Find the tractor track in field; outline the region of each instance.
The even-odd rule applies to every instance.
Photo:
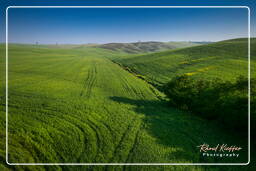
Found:
[[[121,82],[124,88],[125,92],[126,92],[130,95],[132,96],[130,97],[138,97],[138,96],[143,99],[145,98],[143,94],[140,90],[138,90],[130,83],[129,82],[126,77],[125,77],[121,75],[121,77],[119,74],[119,78],[121,79]]]
[[[80,121],[78,120],[74,117],[72,117],[66,113],[62,113],[67,115],[61,116],[57,115],[53,115],[56,119],[62,121],[60,122],[65,123],[71,126],[74,130],[78,131],[77,134],[78,136],[79,134],[79,139],[83,139],[85,138],[85,134],[84,134],[85,132],[81,126],[77,124],[77,121]],[[35,111],[42,114],[48,113],[52,115],[51,111],[55,112],[57,112],[49,109],[46,110],[42,111]],[[48,125],[49,128],[48,122],[45,121],[39,118],[35,118],[39,121],[43,123]],[[61,157],[62,160],[66,160],[65,159],[61,154],[60,152],[56,151],[55,151],[58,156]],[[64,133],[63,130],[56,128],[58,127],[50,126],[57,131]],[[70,121],[73,120],[76,119],[76,122]],[[68,118],[68,119],[66,118],[67,116]],[[51,135],[50,137],[52,138]]]
[[[94,134],[95,140],[95,146],[94,146],[96,151],[94,157],[95,163],[96,161],[97,156],[99,153],[101,148],[103,147],[104,137],[103,138],[100,129],[101,131],[100,126],[98,126],[95,122],[88,118],[82,123],[78,118],[73,116],[67,115],[66,117],[70,118],[69,119],[68,121],[64,119],[67,122],[72,124],[82,132],[84,137],[83,136],[84,141],[82,149],[81,147],[82,150],[79,155],[78,160],[82,162],[84,162],[85,161],[81,161],[84,155],[88,153],[88,151],[86,151],[85,147],[88,142],[89,141],[90,141],[88,137],[92,136],[92,134]],[[92,131],[86,131],[86,127]],[[74,122],[69,121],[71,120],[74,120]],[[82,125],[80,125],[76,123],[80,123]],[[107,127],[106,129],[108,130]]]
[[[128,91],[127,92],[132,92],[132,94],[130,93],[129,94],[136,97],[140,96],[139,97],[143,100],[147,98],[145,96],[139,87],[137,90],[133,85],[131,85],[127,79],[127,78],[122,75],[118,74],[118,75],[122,81],[121,81],[123,84],[124,89]],[[111,60],[108,60],[112,63],[120,68],[124,71],[128,73],[133,77],[135,77],[137,79],[142,80],[142,79],[136,76],[132,73],[122,67],[122,65]],[[146,81],[144,80],[143,80],[144,82]]]
[[[138,87],[137,90],[127,79],[127,78],[120,74],[117,75],[115,71],[114,73],[120,78],[121,81],[120,81],[123,87],[125,92],[127,93],[132,97],[137,97],[144,102],[146,98],[143,91]],[[139,118],[135,117],[131,120],[129,125],[127,127],[126,131],[124,132],[113,153],[113,156],[117,156],[119,150],[126,138],[129,137],[130,132],[134,129],[136,121]],[[134,133],[132,132],[133,136],[135,133],[135,138],[134,136],[132,144],[127,155],[127,159],[126,157],[125,162],[126,163],[131,159],[135,149],[136,145],[138,141],[139,134],[144,124],[140,122],[137,126],[136,124],[136,132]],[[110,161],[111,163],[116,158],[114,157],[112,157]],[[135,77],[134,75],[131,76]],[[119,64],[118,67],[120,67]],[[125,69],[124,71],[126,71]],[[123,162],[122,160],[121,162]]]
[[[82,136],[83,141],[81,149],[81,151],[78,156],[77,159],[79,161],[81,161],[81,159],[84,153],[85,153],[85,149],[86,143],[88,140],[86,137],[87,137],[89,133],[86,130],[86,126],[90,129],[93,130],[89,125],[86,125],[85,127],[84,122],[83,124],[80,120],[73,116],[68,115],[66,116],[70,119],[68,120],[73,120],[73,122],[69,121],[71,123],[83,133],[83,138]]]
[[[114,132],[114,130],[107,124],[103,122],[101,122],[108,130],[110,133]],[[113,114],[103,105],[104,110],[111,116]],[[113,136],[111,133],[112,139],[114,142]]]
[[[113,60],[108,60],[111,62],[116,65],[124,71],[128,72],[131,76],[143,81],[144,82],[149,85],[149,87],[153,94],[160,100],[162,100],[162,97],[158,96],[160,95],[156,93],[156,90],[159,90],[159,85],[152,82],[141,77],[137,76],[138,73],[130,68],[119,63]],[[140,93],[139,93],[143,99],[147,99],[146,98],[142,92],[141,91],[140,89]],[[136,88],[135,91],[136,93]]]
[[[77,158],[80,162],[83,155],[84,154],[86,154],[85,147],[87,143],[88,139],[88,138],[85,137],[93,136],[89,133],[91,132],[85,129],[90,129],[95,135],[95,139],[98,141],[96,130],[96,129],[89,124],[88,123],[84,123],[78,118],[74,116],[64,112],[60,111],[60,112],[65,115],[61,115],[63,116],[54,115],[55,118],[62,120],[62,121],[67,123],[71,125],[74,129],[78,129],[79,132],[82,133],[82,137],[80,137],[81,140],[82,138],[84,142],[82,144],[84,145],[81,147],[82,151],[79,154]],[[43,114],[46,112],[44,111],[45,112],[39,112]],[[48,109],[48,110],[45,111],[53,111]],[[96,144],[96,150],[98,146]],[[58,128],[53,127],[56,129]],[[41,120],[40,120],[41,122],[43,121]],[[43,122],[45,122],[44,120]]]
[[[98,155],[100,150],[99,148],[101,147],[101,143],[100,143],[102,140],[101,136],[99,135],[101,135],[99,129],[97,125],[94,125],[96,124],[92,122],[92,121],[88,119],[84,122],[86,122],[88,126],[92,129],[95,134],[95,138],[96,142],[95,145],[96,143],[96,153],[94,159],[95,162],[97,155]]]
[[[82,159],[83,155],[88,153],[85,148],[86,145],[89,140],[87,137],[91,136],[90,133],[92,131],[95,136],[95,142],[96,140],[95,146],[96,152],[94,156],[94,160],[96,160],[97,155],[104,146],[103,141],[104,143],[104,138],[102,135],[100,127],[101,128],[102,128],[99,124],[103,126],[109,133],[110,136],[112,133],[109,127],[104,123],[100,121],[95,120],[95,121],[88,118],[83,122],[80,121],[78,117],[67,115],[68,118],[75,121],[71,123],[74,125],[83,132],[84,140],[82,151],[79,156],[78,159],[79,161],[84,162]],[[89,128],[91,131],[86,131],[85,127]],[[80,125],[76,123],[80,123],[82,125]]]
[[[88,120],[88,119],[83,123],[77,118],[73,116],[67,116],[70,117],[76,121],[78,123],[80,123],[84,126],[77,125],[74,121],[73,125],[74,124],[78,127],[80,128],[83,133],[84,137],[84,141],[82,149],[81,147],[82,150],[79,155],[78,160],[81,162],[85,162],[83,161],[82,160],[83,156],[89,152],[87,151],[86,151],[85,147],[89,140],[88,136],[89,137],[92,135],[90,134],[94,134],[95,139],[96,143],[94,147],[95,147],[96,151],[95,155],[94,156],[95,159],[97,154],[98,154],[98,150],[99,146],[98,145],[100,140],[99,139],[99,131],[98,133],[97,128],[95,128],[94,124],[91,123],[93,122]],[[91,131],[86,130],[86,128],[84,127],[86,127],[91,130]],[[92,133],[90,132],[92,131]]]
[[[137,90],[131,85],[130,84],[126,78],[122,76],[121,79],[122,80],[124,84],[122,85],[126,85],[125,86],[127,89],[129,93],[130,91],[133,95],[134,96],[136,97],[137,95],[138,97]]]
[[[137,96],[136,91],[136,89],[135,89],[130,85],[128,81],[122,74],[118,73],[113,69],[111,67],[111,71],[116,77],[120,79],[120,83],[121,83],[125,93],[127,93],[132,97]],[[108,60],[109,62],[122,69],[122,71],[126,71],[122,68],[117,64],[110,60]]]
[[[122,146],[122,145],[125,140],[125,139],[129,137],[130,133],[132,130],[133,127],[134,129],[134,124],[137,119],[135,116],[130,122],[126,129],[122,135],[117,145],[116,146],[114,151],[112,157],[109,162],[113,162],[114,161],[116,156],[118,156],[119,149],[120,151]]]
[[[138,129],[136,132],[136,134],[133,142],[132,149],[131,147],[127,156],[127,158],[125,162],[125,163],[129,163],[130,158],[131,158],[134,151],[137,143],[138,141],[138,137],[140,132],[143,125],[141,122]]]
[[[92,68],[90,68],[88,72],[87,77],[84,82],[82,91],[80,92],[80,96],[83,96],[85,93],[85,97],[87,98],[90,98],[91,96],[92,89],[94,84],[95,84],[97,71],[95,62],[94,61]]]
[[[140,99],[142,103],[145,103],[146,102],[145,98],[146,100],[146,96],[145,96],[143,91],[138,87],[137,89],[130,83],[129,82],[125,77],[122,76],[120,77],[123,83],[123,86],[126,87],[126,88],[128,92],[133,92],[128,94],[133,95],[130,97],[134,97],[133,96],[137,98],[138,96],[139,101]]]
[[[79,131],[78,135],[80,136],[80,140],[81,139],[83,139],[84,143],[82,143],[83,145],[81,148],[82,150],[77,157],[78,161],[84,162],[85,161],[81,161],[84,155],[88,153],[85,148],[86,145],[89,140],[87,137],[89,137],[93,135],[94,133],[95,141],[96,141],[95,146],[96,152],[94,156],[94,158],[96,158],[99,151],[99,148],[103,145],[99,142],[103,142],[103,138],[102,138],[99,126],[97,126],[94,122],[87,118],[85,121],[85,122],[80,121],[80,119],[74,116],[64,112],[60,111],[63,115],[62,116],[54,115],[57,119],[62,120],[62,122],[64,122],[68,124],[78,131]],[[49,109],[48,109],[44,111],[36,111],[43,114],[53,111]],[[46,124],[47,124],[46,122],[38,118],[37,120],[38,120]],[[88,129],[92,130],[90,131],[86,130]],[[57,129],[58,128],[53,127],[53,128]],[[79,135],[81,135],[82,132],[82,137]],[[59,156],[61,156],[60,153]]]

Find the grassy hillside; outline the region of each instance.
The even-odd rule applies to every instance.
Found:
[[[128,67],[133,71],[139,74],[144,75],[147,80],[152,82],[156,84],[162,84],[168,82],[172,78],[177,75],[187,74],[192,77],[202,78],[209,79],[216,78],[220,78],[226,80],[234,80],[237,76],[242,75],[246,76],[248,73],[248,50],[247,39],[234,39],[205,45],[161,52],[149,54],[135,56],[130,58],[120,59],[115,60],[121,64]],[[251,68],[254,69],[256,66],[256,48],[251,48]],[[251,47],[255,47],[256,45],[256,40],[254,37],[251,41]]]
[[[170,49],[174,49],[187,47],[199,45],[201,43],[187,42],[157,42],[151,41],[153,42],[144,42],[126,43],[111,43],[100,45],[98,47],[111,50],[118,51],[122,51],[128,53],[146,53],[151,52],[162,51]]]
[[[8,115],[9,121],[9,162],[13,163],[20,162],[49,162],[85,162],[106,163],[110,162],[143,163],[153,162],[157,163],[180,162],[247,162],[247,143],[246,138],[241,138],[232,134],[213,122],[209,122],[185,112],[169,107],[166,102],[159,99],[163,94],[147,83],[120,67],[109,59],[121,54],[101,48],[90,47],[78,49],[36,47],[25,45],[10,45],[9,54],[9,111]],[[197,146],[204,143],[215,145],[221,143],[234,144],[243,148],[239,158],[226,158],[216,159],[202,157]],[[85,169],[89,167],[45,166],[16,166],[15,169],[25,170],[59,170]],[[1,120],[0,124],[1,130],[5,128],[5,84],[1,84],[0,112]],[[5,132],[1,131],[1,144],[0,159],[2,163],[0,168],[9,169],[15,168],[4,164],[5,158],[4,143]],[[1,54],[0,62],[1,68],[1,83],[5,81],[4,73],[5,55]],[[181,166],[171,168],[181,170],[187,169],[200,170],[205,170],[205,167],[197,166]],[[136,170],[150,170],[146,167],[142,168],[138,166],[120,166],[119,169]],[[127,60],[127,64],[133,66],[129,60],[136,60],[140,61],[142,57]],[[106,167],[93,167],[92,170],[106,170]],[[153,167],[153,170],[162,170],[163,167]],[[5,47],[1,44],[0,49],[3,53]],[[178,53],[170,51],[158,54]],[[153,57],[149,55],[148,60],[152,62]],[[108,167],[110,171],[115,167]],[[151,62],[145,61],[147,65]]]

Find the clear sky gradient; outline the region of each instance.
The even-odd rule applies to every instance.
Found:
[[[9,42],[16,43],[33,43],[38,42],[41,44],[55,44],[56,42],[60,44],[73,44],[96,43],[123,42],[150,41],[215,41],[243,37],[247,37],[248,28],[247,24],[248,10],[245,8],[227,9],[221,8],[200,9],[196,8],[190,9],[175,8],[167,9],[152,8],[148,9],[143,8],[135,9],[130,9],[124,8],[118,9],[78,8],[74,9],[53,8],[49,9],[29,8],[10,8],[8,12],[9,18]]]

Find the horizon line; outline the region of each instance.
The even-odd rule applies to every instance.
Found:
[[[123,44],[128,43],[126,44],[133,43],[140,43],[155,42],[162,43],[179,42],[183,42],[200,43],[209,42],[213,43],[227,40],[242,39],[248,39],[248,37],[236,37],[238,38],[226,39],[216,41],[210,40],[183,40],[177,41],[173,40],[167,41],[158,41],[154,40],[146,41],[140,41],[122,42],[115,42],[97,43],[90,42],[88,43],[57,43],[59,42],[53,43],[39,43],[39,40],[37,45],[69,45],[94,45],[99,45],[115,43],[117,44],[120,43],[120,44],[123,43]],[[18,42],[8,42],[8,44],[17,44],[32,45],[36,45],[37,42],[32,43]],[[6,41],[2,41],[0,44],[6,44]],[[251,39],[256,38],[256,37],[250,37]]]
[[[219,42],[217,41],[198,40],[192,41],[194,40],[189,41],[185,40],[177,41],[174,40],[170,41],[158,41],[150,40],[148,41],[138,41],[122,42],[114,42],[98,43],[92,43],[94,42],[86,43],[57,43],[59,42],[53,43],[40,43],[39,41],[37,42],[32,43],[18,42],[8,42],[8,44],[22,44],[33,45],[37,43],[39,43],[36,45],[57,45],[55,44],[60,45],[87,45],[91,44],[91,45],[95,44],[95,45],[112,44],[112,43],[115,44],[123,44],[140,43],[147,43],[151,42],[162,43],[179,42],[185,42],[196,43],[213,42]],[[4,44],[7,42],[3,41],[5,42],[0,42],[0,44]],[[227,40],[233,40],[231,39],[224,39]],[[219,40],[222,41],[224,40]]]

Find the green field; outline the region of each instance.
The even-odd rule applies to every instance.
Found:
[[[175,75],[183,73],[193,73],[190,75],[210,78],[214,76],[232,80],[236,74],[247,74],[246,39],[218,43],[141,55],[129,54],[121,50],[112,50],[95,46],[86,46],[69,48],[64,47],[25,45],[9,45],[8,92],[9,103],[8,107],[9,163],[150,163],[185,163],[216,162],[247,162],[247,137],[242,138],[215,122],[202,119],[188,112],[169,107],[165,100],[165,95],[149,83],[160,84],[167,82]],[[41,170],[76,170],[80,169],[107,170],[121,169],[132,170],[147,170],[151,168],[137,166],[101,167],[43,166],[8,166],[4,164],[5,160],[4,138],[6,133],[1,131],[1,147],[0,159],[2,163],[0,169]],[[205,143],[213,145],[225,143],[243,147],[239,158],[226,158],[216,159],[203,157],[197,146]],[[1,84],[1,121],[0,126],[3,131],[5,128],[5,84]],[[211,169],[202,166],[176,166],[169,168],[181,170],[188,169],[200,170]],[[1,83],[5,82],[4,72],[5,60],[5,54],[1,53]],[[252,51],[252,66],[255,66],[255,51]],[[156,166],[152,170],[163,170],[162,166]],[[125,70],[124,66],[129,67],[135,74]],[[6,46],[0,45],[0,49],[3,53]],[[135,75],[139,74],[147,79],[144,80]],[[256,40],[252,39],[252,46],[255,45]],[[212,169],[218,170],[222,168],[211,167]]]

